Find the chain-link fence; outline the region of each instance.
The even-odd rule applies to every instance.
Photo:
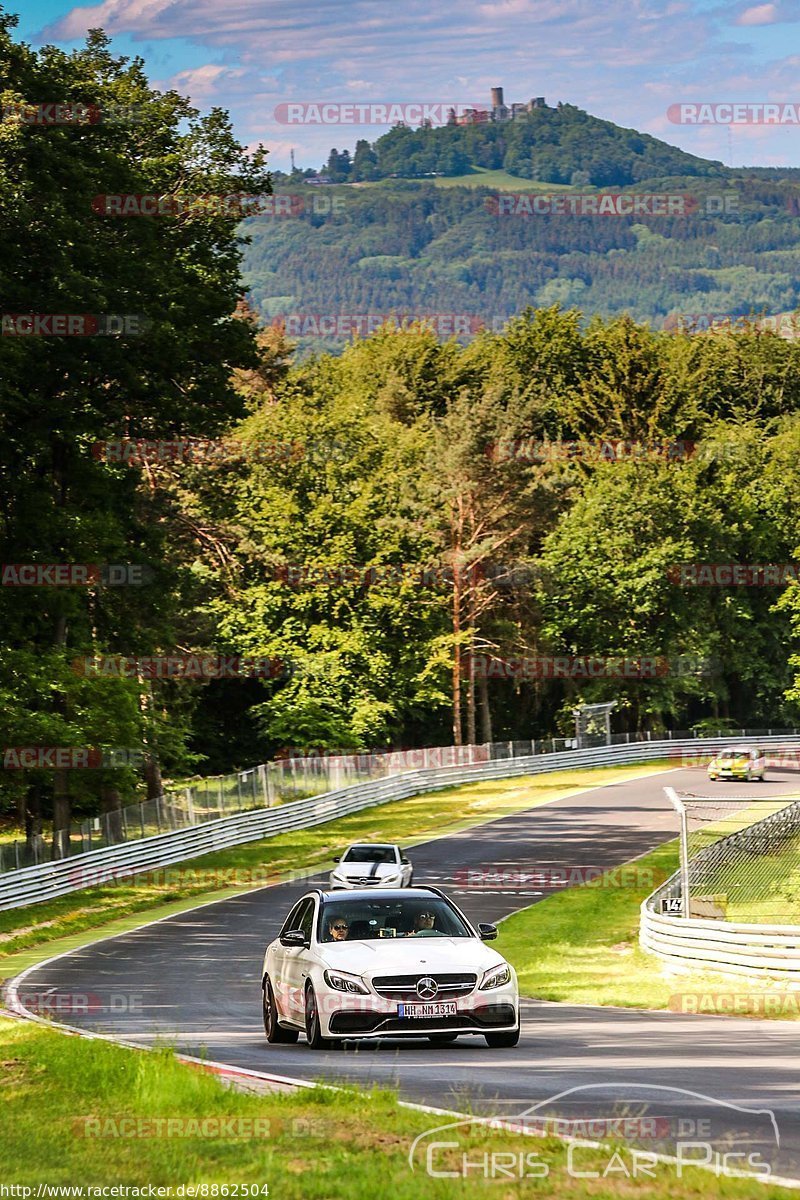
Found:
[[[0,873],[35,865],[192,826],[228,815],[269,805],[262,766],[228,776],[201,780],[189,787],[166,793],[159,797],[108,811],[74,825],[69,832],[63,831],[49,837],[37,834],[25,840],[16,840],[0,845]]]
[[[796,795],[775,796],[697,795],[670,793],[681,816],[681,871],[659,895],[661,912],[742,924],[800,925],[800,774]]]

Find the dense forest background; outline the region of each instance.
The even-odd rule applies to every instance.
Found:
[[[567,733],[577,702],[615,699],[618,730],[685,728],[710,719],[753,727],[797,721],[800,590],[789,572],[768,586],[688,583],[678,569],[688,564],[790,564],[796,553],[800,475],[800,346],[753,321],[704,332],[655,328],[634,318],[644,297],[681,298],[682,311],[792,309],[797,299],[790,182],[763,178],[741,183],[742,210],[693,227],[606,219],[497,223],[478,192],[406,185],[403,205],[382,184],[348,193],[346,215],[238,219],[211,210],[153,219],[106,219],[91,207],[96,193],[216,193],[270,193],[261,154],[248,158],[218,110],[202,118],[178,96],[152,91],[139,61],[115,57],[101,33],[73,55],[22,47],[8,18],[0,23],[0,90],[5,103],[45,101],[55,94],[83,103],[136,105],[135,127],[35,129],[8,118],[0,126],[1,289],[10,313],[134,313],[146,318],[146,335],[132,338],[1,337],[0,534],[3,564],[132,564],[146,569],[138,586],[111,586],[96,575],[80,586],[5,586],[0,589],[1,745],[138,750],[144,762],[85,770],[5,769],[0,777],[0,814],[34,828],[51,817],[58,831],[79,815],[112,810],[172,778],[250,765],[287,750],[370,749]],[[413,321],[391,323],[330,353],[312,353],[263,319],[280,295],[298,305],[386,312],[396,304],[440,312],[501,310],[504,320],[460,343]],[[281,663],[280,671],[220,679],[155,677],[149,670],[95,673],[76,663],[204,654]],[[554,659],[659,663],[657,672],[595,675],[525,667]],[[560,293],[565,268],[584,290]],[[102,448],[133,446],[129,461]],[[248,301],[239,270],[246,250]]]
[[[465,314],[495,331],[526,306],[575,305],[588,315],[627,314],[661,329],[682,319],[704,325],[734,317],[789,313],[800,305],[800,186],[790,178],[766,178],[732,172],[714,182],[687,176],[652,179],[637,189],[647,194],[694,198],[685,215],[664,216],[497,213],[499,188],[477,186],[485,177],[477,173],[471,186],[439,187],[432,181],[320,187],[284,180],[276,182],[276,197],[296,197],[291,216],[262,214],[245,222],[250,242],[242,268],[252,303],[265,323],[282,319],[300,334],[301,349],[340,351],[344,337],[324,337],[325,318],[383,315]],[[593,190],[580,186],[565,191],[585,195]]]

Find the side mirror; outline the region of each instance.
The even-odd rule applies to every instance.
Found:
[[[332,860],[333,861],[337,863],[341,861],[341,856],[334,856]]]
[[[289,930],[280,936],[280,942],[283,946],[292,947],[306,947],[309,943],[303,930],[297,929],[295,930]]]
[[[482,941],[486,941],[495,940],[498,936],[496,927],[494,924],[481,922],[478,926],[480,937]]]
[[[401,859],[401,864],[404,865],[410,865],[410,861],[406,856],[402,856]]]

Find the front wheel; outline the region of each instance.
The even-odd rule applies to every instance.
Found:
[[[487,1045],[491,1048],[511,1048],[518,1044],[520,1036],[520,1027],[518,1026],[515,1030],[484,1034]]]
[[[279,1025],[277,1007],[270,981],[266,978],[263,990],[263,1018],[266,1037],[269,1044],[295,1044],[298,1039],[298,1031],[284,1028]]]
[[[322,1036],[320,1019],[317,1001],[313,987],[310,983],[305,990],[305,1026],[307,1043],[311,1049],[324,1049],[330,1047],[330,1040]]]

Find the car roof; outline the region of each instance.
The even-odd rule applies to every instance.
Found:
[[[404,899],[427,898],[445,899],[437,888],[424,886],[408,888],[377,888],[372,886],[358,889],[327,891],[320,889],[319,896],[327,903],[346,903],[352,900],[360,900],[377,896],[382,899]]]
[[[369,847],[381,849],[397,849],[397,843],[383,843],[367,841],[355,841],[350,843],[347,848],[350,849],[357,846],[360,847]]]

